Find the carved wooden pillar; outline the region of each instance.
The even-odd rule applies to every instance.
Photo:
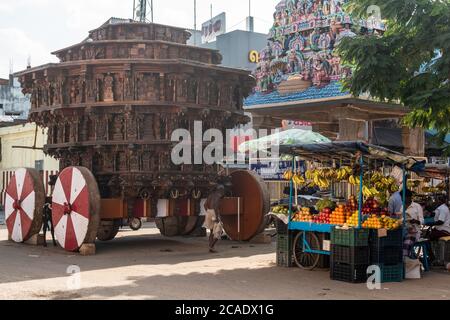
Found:
[[[95,119],[96,127],[96,141],[106,141],[107,139],[107,130],[108,120],[106,115],[96,115],[94,119]]]
[[[82,72],[80,76],[78,81],[79,91],[79,103],[86,103],[87,97],[87,79],[86,72]]]
[[[159,96],[159,100],[161,101],[165,101],[165,93],[166,75],[164,73],[160,73],[159,78],[160,78],[160,82],[159,87],[160,85]]]
[[[126,113],[125,114],[125,129],[126,135],[125,139],[128,140],[137,140],[137,119],[135,114],[131,109],[131,105],[126,108],[128,109]]]
[[[115,82],[118,81],[114,79],[114,75],[110,73],[109,73],[105,76],[104,80],[104,84],[103,89],[104,89],[103,96],[103,101],[106,102],[114,102],[115,100],[115,91],[114,93]]]
[[[134,100],[134,96],[133,91],[134,90],[133,85],[133,78],[132,71],[128,68],[131,68],[131,66],[127,66],[126,69],[124,77],[124,100],[128,101],[133,100]]]

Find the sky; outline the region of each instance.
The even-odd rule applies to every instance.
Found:
[[[26,68],[28,57],[30,57],[32,67],[39,65],[57,61],[52,52],[80,42],[87,37],[89,31],[98,27],[111,17],[132,18],[133,10],[133,0],[0,0],[0,79],[8,76],[12,59],[13,70],[17,72]],[[225,11],[227,15],[227,31],[238,29],[245,30],[245,19],[249,12],[248,0],[197,0],[197,25],[200,30],[201,23],[207,21],[210,17],[210,5],[213,4],[213,16]],[[164,24],[188,28],[194,28],[194,0],[154,0],[154,22]],[[255,31],[267,34],[273,22],[273,14],[276,4],[281,0],[251,0],[251,13],[255,18]]]

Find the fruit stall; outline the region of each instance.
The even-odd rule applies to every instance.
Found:
[[[404,223],[407,212],[403,210],[402,216],[390,215],[387,209],[387,201],[391,194],[401,189],[406,190],[407,171],[417,171],[423,169],[424,163],[390,150],[360,142],[336,142],[319,144],[280,146],[280,153],[292,156],[293,167],[285,172],[284,178],[290,181],[290,199],[288,207],[277,206],[271,210],[286,215],[287,227],[278,226],[278,240],[277,261],[279,266],[291,266],[295,264],[304,269],[312,270],[319,266],[324,257],[330,258],[331,275],[332,279],[353,282],[363,282],[367,280],[367,268],[372,264],[380,267],[383,281],[401,281],[403,277],[403,255],[402,251]],[[347,199],[320,199],[313,208],[298,206],[296,190],[303,185],[315,186],[323,190],[331,189],[337,183],[347,185],[350,191]],[[308,162],[306,171],[295,167],[298,159]]]

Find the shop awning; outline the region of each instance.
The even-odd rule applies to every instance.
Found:
[[[420,161],[412,157],[409,157],[402,154],[383,147],[373,145],[358,141],[354,141],[352,142],[337,142],[312,144],[284,145],[280,146],[280,153],[298,156],[306,160],[325,162],[353,160],[356,154],[360,153],[368,160],[378,161],[382,162],[385,161],[400,166],[405,165],[406,169],[417,172],[425,170],[425,161]]]
[[[441,180],[445,180],[449,178],[450,176],[450,166],[446,165],[441,165],[429,164],[425,166],[425,170],[420,172],[419,173],[420,176],[426,178],[431,178]]]
[[[269,149],[273,146],[284,145],[314,144],[321,143],[331,143],[331,140],[322,135],[318,133],[306,130],[300,129],[292,129],[284,131],[278,133],[242,143],[239,147],[239,152],[244,153],[248,152],[255,153],[259,151],[265,151]]]

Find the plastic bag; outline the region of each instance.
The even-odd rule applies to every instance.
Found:
[[[222,222],[216,222],[214,226],[213,232],[214,236],[214,238],[220,240],[222,237],[224,233],[224,229],[223,224]]]

